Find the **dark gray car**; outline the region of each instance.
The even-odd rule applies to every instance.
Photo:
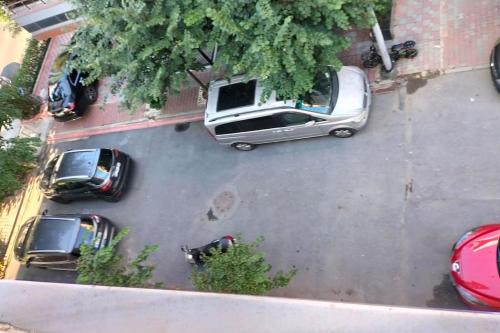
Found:
[[[74,200],[86,198],[99,198],[104,200],[113,202],[118,201],[124,192],[131,163],[130,157],[126,154],[116,149],[110,149],[103,148],[97,149],[69,150],[51,159],[45,168],[40,186],[46,197],[54,201],[62,203],[68,203]]]
[[[110,221],[101,216],[90,214],[81,215],[73,214],[68,215],[46,216],[37,216],[30,219],[20,228],[15,245],[14,252],[16,259],[28,266],[59,270],[75,270],[78,258],[80,254],[79,249],[82,244],[92,245],[97,250],[102,248],[108,245],[112,239],[115,233],[115,228]]]

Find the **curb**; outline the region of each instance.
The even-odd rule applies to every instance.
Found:
[[[204,112],[197,112],[183,115],[157,117],[157,119],[152,119],[144,118],[126,122],[107,125],[60,133],[53,133],[48,136],[47,142],[51,143],[81,139],[99,135],[147,128],[151,128],[170,125],[174,125],[179,123],[194,122],[204,120]]]
[[[370,83],[371,88],[373,93],[377,94],[381,93],[385,93],[393,90],[400,86],[406,81],[411,78],[417,78],[430,79],[435,77],[449,74],[466,72],[470,71],[487,69],[491,66],[488,64],[481,64],[483,65],[457,67],[453,68],[436,70],[427,70],[410,74],[401,75],[391,80],[376,80]]]

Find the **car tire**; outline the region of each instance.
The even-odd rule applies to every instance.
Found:
[[[232,147],[238,150],[243,151],[250,151],[256,148],[256,145],[254,144],[252,144],[240,142],[232,145]]]
[[[54,197],[49,199],[51,200],[51,201],[63,204],[68,204],[72,201],[71,200],[63,198],[58,197]]]
[[[338,138],[348,138],[353,136],[356,132],[354,129],[350,128],[338,128],[331,131],[330,134],[331,135]]]
[[[92,104],[96,102],[98,98],[98,94],[96,85],[90,85],[84,87],[83,94],[84,99],[87,104]]]

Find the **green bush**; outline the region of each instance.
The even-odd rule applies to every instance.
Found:
[[[83,244],[80,248],[81,255],[78,262],[77,271],[78,272],[77,283],[82,284],[129,287],[152,288],[158,288],[162,286],[161,283],[155,283],[151,282],[155,266],[144,265],[150,254],[158,249],[158,245],[146,245],[136,258],[129,262],[125,263],[122,255],[118,253],[117,248],[118,243],[129,233],[129,229],[125,228],[118,233],[107,247],[100,249],[97,252],[92,245],[87,245]]]
[[[24,179],[29,172],[36,166],[36,158],[34,154],[37,148],[40,144],[40,140],[33,138],[18,138],[7,141],[0,138],[0,202],[4,200],[7,196],[11,195],[17,190],[22,188],[24,183]]]
[[[191,274],[191,278],[196,289],[202,291],[243,294],[260,295],[264,294],[273,289],[287,286],[296,273],[296,269],[292,269],[286,273],[279,271],[272,277],[268,275],[272,267],[265,259],[265,255],[261,252],[257,252],[256,248],[261,244],[264,238],[260,237],[251,243],[238,242],[235,246],[230,246],[225,254],[219,249],[213,249],[211,256],[204,258],[205,264],[202,270],[194,268]]]
[[[48,45],[48,41],[40,42],[33,38],[32,37],[29,41],[24,54],[21,66],[19,70],[16,74],[12,80],[13,85],[24,90],[25,94],[31,94],[33,90],[41,66],[43,62],[46,50]]]
[[[40,111],[41,102],[36,98],[27,94],[22,94],[20,90],[14,85],[8,84],[0,87],[0,126],[9,126],[12,120],[18,118],[28,119]]]
[[[22,29],[22,27],[18,25],[15,21],[11,19],[9,13],[5,11],[2,7],[3,1],[0,1],[0,23],[5,24],[3,30],[6,30],[10,32],[11,36],[15,37]]]

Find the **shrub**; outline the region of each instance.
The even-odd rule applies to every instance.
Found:
[[[260,237],[253,242],[248,244],[239,242],[234,246],[229,247],[227,252],[223,253],[220,249],[213,249],[211,256],[204,258],[205,264],[202,270],[194,268],[191,275],[191,278],[196,289],[202,291],[242,294],[262,295],[273,289],[287,286],[297,271],[293,269],[285,273],[280,271],[273,276],[268,276],[272,266],[266,262],[263,252],[257,252],[256,248],[261,244],[264,238]]]
[[[82,284],[129,287],[154,288],[161,287],[161,283],[155,283],[151,282],[155,266],[144,265],[150,254],[158,249],[158,245],[146,245],[136,258],[129,262],[125,263],[122,255],[118,253],[117,248],[118,243],[129,233],[129,228],[125,228],[116,235],[107,247],[100,249],[96,251],[92,245],[87,245],[83,244],[80,248],[81,255],[78,262],[77,271],[78,272],[77,283]]]
[[[9,126],[13,119],[20,118],[30,118],[39,112],[41,104],[40,100],[30,95],[24,94],[15,86],[10,84],[7,84],[0,87],[0,126]]]
[[[40,42],[32,38],[29,42],[24,54],[21,66],[19,70],[16,74],[12,80],[13,85],[19,88],[23,89],[25,94],[31,94],[33,90],[41,66],[43,62],[46,50],[48,45],[48,41]]]
[[[3,201],[7,196],[11,195],[17,190],[23,187],[23,182],[25,177],[36,165],[36,158],[34,154],[37,148],[40,144],[40,140],[35,138],[18,138],[7,141],[0,138],[0,201]]]

